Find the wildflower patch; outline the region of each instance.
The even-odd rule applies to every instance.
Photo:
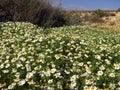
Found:
[[[120,33],[116,31],[102,30],[98,28],[94,28],[86,26],[68,26],[57,28],[50,28],[44,32],[42,28],[37,27],[29,23],[20,22],[16,22],[16,26],[11,22],[7,22],[0,25],[0,82],[0,90],[21,90],[19,89],[26,90],[30,89],[33,90],[93,90],[91,89],[98,90],[120,90]]]

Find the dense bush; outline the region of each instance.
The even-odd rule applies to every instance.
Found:
[[[84,17],[83,17],[85,22],[94,23],[103,23],[104,21],[102,18],[97,15],[96,15],[92,13],[91,15],[86,14]]]
[[[1,22],[10,21],[27,21],[38,25],[47,28],[45,27],[63,26],[66,22],[66,21],[64,17],[64,13],[62,13],[62,10],[58,7],[53,7],[49,1],[50,0],[0,0],[0,20]]]
[[[100,17],[95,15],[94,15],[92,15],[90,19],[90,22],[95,23],[101,23],[105,21]]]
[[[116,16],[116,14],[115,13],[111,13],[108,15],[112,16]]]
[[[120,11],[120,9],[119,7],[117,11]]]
[[[83,20],[82,16],[80,12],[76,11],[72,10],[74,11],[67,11],[66,9],[65,13],[66,17],[65,18],[67,22],[66,21],[66,25],[82,25],[83,24]]]
[[[98,10],[93,11],[91,15],[85,15],[85,17],[84,17],[86,21],[88,21],[94,23],[101,23],[105,21],[101,18],[103,17],[105,17],[109,16],[109,13],[106,12],[102,10],[98,9]]]
[[[95,15],[99,17],[102,17],[110,15],[106,12],[102,10],[98,9],[99,10],[95,10],[93,13],[93,15]]]
[[[80,14],[76,14],[74,15],[69,17],[69,20],[68,25],[82,25],[82,21],[83,21]]]

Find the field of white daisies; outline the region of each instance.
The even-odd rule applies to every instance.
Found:
[[[18,22],[15,23],[10,22],[0,24],[0,90],[120,90],[120,32],[111,30],[105,30],[91,27],[87,26],[69,26],[57,28],[50,28],[46,30],[31,24],[30,23]]]

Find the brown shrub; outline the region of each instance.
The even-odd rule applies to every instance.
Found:
[[[51,27],[62,26],[66,23],[66,21],[64,17],[64,13],[62,13],[62,10],[58,7],[53,7],[49,1],[50,0],[0,0],[0,22],[13,21],[26,21],[30,22],[34,24],[36,24],[45,28],[47,27]]]

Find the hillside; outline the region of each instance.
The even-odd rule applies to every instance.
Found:
[[[0,45],[0,89],[3,90],[60,90],[120,90],[120,32],[106,29],[95,28],[88,26],[68,26],[56,28],[49,28],[44,31],[43,29],[34,25],[30,23],[20,22],[16,22],[16,26],[11,22],[10,22],[0,24],[0,40],[1,38]]]
[[[119,11],[111,10],[101,10],[109,15],[102,17],[94,17],[93,13],[97,10],[93,10],[89,11],[90,10],[86,11],[88,10],[83,11],[85,10],[78,11],[80,10],[75,10],[71,11],[66,11],[66,12],[75,17],[76,17],[78,16],[78,20],[80,16],[83,21],[83,24],[88,25],[90,25],[96,27],[104,28],[116,30],[120,30],[120,12]]]

